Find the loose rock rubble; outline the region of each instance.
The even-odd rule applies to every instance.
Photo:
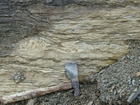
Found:
[[[98,89],[100,90],[101,94],[100,99],[105,102],[111,103],[115,103],[113,102],[116,101],[116,103],[120,103],[120,101],[126,101],[126,99],[128,103],[130,103],[136,98],[137,98],[140,93],[140,78],[138,72],[139,74],[140,68],[140,41],[131,41],[133,42],[129,43],[131,47],[129,48],[131,49],[130,53],[126,55],[119,59],[117,63],[112,64],[111,66],[106,69],[103,70],[95,76],[96,79],[98,83]]]

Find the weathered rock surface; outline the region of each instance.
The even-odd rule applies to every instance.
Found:
[[[131,103],[132,103],[133,100],[137,98],[139,99],[138,96],[140,96],[140,77],[137,76],[137,75],[140,70],[140,40],[136,40],[134,41],[130,41],[132,42],[128,45],[132,46],[129,48],[131,49],[129,53],[129,54],[126,55],[122,57],[115,63],[111,65],[106,69],[104,69],[100,72],[99,73],[94,75],[95,76],[89,79],[92,80],[96,79],[98,84],[98,88],[100,92],[101,93],[100,98],[103,102],[112,103],[122,104],[120,103],[123,102],[128,102],[124,104]]]
[[[16,3],[15,4],[11,3],[12,2],[7,3],[3,1],[0,5],[0,44],[0,96],[3,96],[16,93],[39,88],[40,87],[46,87],[58,85],[57,84],[71,82],[65,77],[65,72],[64,64],[70,61],[76,61],[78,64],[79,76],[80,80],[81,80],[88,75],[96,73],[100,71],[100,69],[108,66],[113,63],[120,57],[128,53],[129,51],[129,46],[125,42],[126,40],[131,39],[140,39],[140,7],[134,5],[130,5],[123,7],[116,7],[112,8],[107,6],[99,6],[93,5],[87,6],[79,5],[80,1],[76,2],[79,4],[75,4],[59,7],[47,6],[43,4],[38,3],[23,7]],[[114,0],[110,0],[110,4],[118,5],[119,1]],[[127,4],[132,0],[123,0]],[[135,0],[136,4],[139,5],[139,0]],[[94,2],[94,0],[90,0],[90,2]]]

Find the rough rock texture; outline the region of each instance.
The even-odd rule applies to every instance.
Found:
[[[78,1],[74,4],[63,6],[68,3],[62,3],[61,7],[47,6],[41,2],[40,4],[38,0],[36,5],[32,0],[18,0],[15,2],[9,1],[9,2],[1,0],[0,7],[0,96],[12,94],[29,90],[36,89],[40,87],[47,87],[57,85],[64,82],[70,82],[65,76],[65,72],[64,64],[70,61],[76,61],[78,64],[79,76],[80,80],[81,80],[88,75],[93,74],[100,71],[100,69],[108,66],[113,63],[120,57],[128,53],[129,51],[129,46],[125,42],[126,40],[131,39],[140,39],[140,13],[139,0],[135,1],[127,0],[123,0],[123,3],[115,0],[105,1],[101,0],[99,4],[91,0],[85,3],[94,3],[98,5],[83,5],[84,2]],[[124,7],[117,7],[118,3],[123,4],[135,4],[133,5],[128,5]],[[113,4],[117,6],[113,7],[108,7]],[[109,4],[107,5],[99,5],[101,3],[102,4]],[[137,4],[138,6],[134,5]]]
[[[34,98],[29,100],[26,100],[18,102],[11,104],[7,104],[10,105],[30,105],[28,104],[32,105],[31,102],[35,105],[140,105],[140,94],[130,103],[127,102],[128,97],[133,98],[131,95],[135,91],[129,91],[138,88],[138,83],[140,83],[139,78],[140,80],[140,77],[137,76],[137,74],[139,74],[140,68],[139,69],[140,64],[139,60],[140,56],[139,50],[140,46],[139,40],[129,40],[130,50],[130,52],[126,55],[120,58],[117,62],[102,70],[94,75],[88,76],[87,80],[80,82],[80,90],[81,94],[79,96],[75,97],[73,95],[74,88],[66,91],[61,91]],[[120,89],[122,93],[120,94],[119,94],[116,92],[115,91],[117,90]],[[104,80],[102,77],[103,76],[107,78],[105,79],[109,82],[104,82]],[[106,101],[104,100],[103,102],[104,97],[108,97]],[[117,69],[121,69],[120,71],[116,73]],[[95,79],[97,76],[97,81],[95,81]],[[113,82],[117,80],[119,82]],[[119,86],[117,87],[113,86],[115,85]],[[113,94],[116,93],[116,94],[114,97]],[[123,88],[123,87],[127,87],[128,88]],[[131,79],[129,78],[127,77],[131,77]],[[116,78],[117,76],[118,78],[118,79]],[[114,76],[117,75],[116,77]],[[135,82],[133,81],[136,80]],[[97,82],[98,80],[98,84]],[[109,85],[110,83],[110,87]]]
[[[140,78],[137,74],[140,70],[140,41],[139,40],[135,41],[131,41],[130,45],[131,47],[130,53],[122,57],[115,63],[111,65],[107,69],[103,69],[102,71],[97,74],[95,74],[93,79],[93,75],[91,79],[90,77],[91,82],[92,80],[94,81],[94,77],[97,80],[98,86],[98,88],[100,92],[101,93],[100,98],[103,102],[111,103],[115,103],[119,104],[123,101],[128,101],[126,102],[130,103],[140,94]],[[138,89],[139,91],[137,91]]]

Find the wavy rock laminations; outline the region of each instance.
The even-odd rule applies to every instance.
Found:
[[[140,39],[140,8],[137,6],[129,6],[116,8],[91,6],[82,6],[74,4],[62,7],[50,7],[43,4],[34,4],[32,5],[25,8],[27,9],[21,9],[17,8],[10,11],[6,13],[8,7],[4,9],[5,16],[2,15],[0,18],[1,35],[0,42],[1,43],[0,48],[0,96],[3,96],[40,88],[46,87],[55,86],[62,83],[66,83],[70,82],[65,75],[65,63],[72,61],[76,61],[78,64],[79,75],[79,79],[82,80],[87,76],[99,72],[103,68],[108,66],[116,61],[120,57],[124,55],[129,52],[129,46],[125,42],[126,40],[133,39]],[[7,22],[1,22],[5,20]]]

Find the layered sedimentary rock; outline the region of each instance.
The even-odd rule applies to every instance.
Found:
[[[99,72],[103,68],[108,66],[116,61],[120,57],[124,55],[129,52],[129,47],[125,41],[131,39],[140,39],[140,13],[139,0],[135,1],[138,6],[134,5],[128,5],[124,7],[117,7],[119,3],[123,5],[130,4],[134,4],[134,1],[129,0],[125,0],[121,3],[115,0],[105,1],[100,0],[101,2],[97,3],[91,0],[89,2],[82,2],[85,0],[74,1],[74,4],[57,6],[51,6],[54,4],[45,4],[37,2],[36,4],[32,3],[29,5],[20,6],[20,1],[18,5],[18,0],[15,3],[11,2],[8,3],[4,1],[0,3],[0,29],[0,85],[0,96],[3,96],[16,93],[34,89],[46,87],[55,86],[61,83],[66,83],[70,82],[65,75],[65,63],[73,61],[77,62],[78,66],[79,74],[79,79],[82,80],[87,76]],[[115,7],[109,7],[111,4],[116,5]],[[100,4],[107,4],[108,5],[102,5]],[[82,5],[84,3],[87,5]],[[89,5],[89,3],[93,5]]]

